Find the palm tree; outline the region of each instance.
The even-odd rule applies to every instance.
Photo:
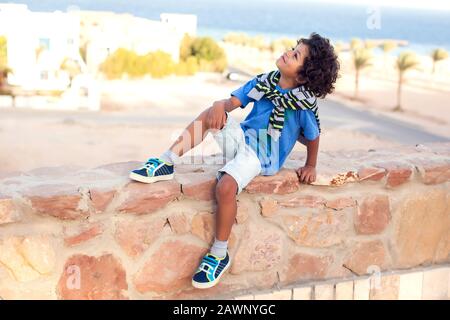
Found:
[[[388,53],[397,47],[397,43],[395,41],[391,40],[386,40],[380,46],[384,53]]]
[[[395,41],[391,40],[385,40],[380,46],[383,52],[384,56],[384,62],[385,68],[387,65],[387,57],[389,53],[397,47],[397,43]]]
[[[359,75],[361,70],[371,65],[371,60],[372,58],[371,51],[367,49],[363,48],[357,48],[352,51],[353,55],[353,60],[355,71],[355,89],[354,96],[355,100],[358,96],[359,90]]]
[[[364,42],[364,47],[367,49],[372,49],[376,47],[377,47],[377,45],[376,41],[368,39],[367,38]]]
[[[419,62],[416,57],[414,53],[410,52],[403,52],[398,56],[396,65],[399,73],[398,81],[397,96],[397,104],[393,111],[403,111],[401,104],[401,99],[402,85],[404,81],[404,76],[405,72],[412,69],[416,69],[419,64]]]
[[[361,39],[357,38],[352,38],[350,42],[350,46],[351,50],[359,49],[359,48],[363,47],[363,43],[362,43]]]
[[[435,71],[435,66],[438,61],[442,60],[447,59],[449,55],[447,51],[443,49],[439,48],[432,51],[431,56],[433,61],[433,65],[432,72],[434,75]]]

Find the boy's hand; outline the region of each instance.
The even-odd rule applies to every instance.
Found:
[[[224,101],[218,101],[213,104],[213,106],[209,108],[208,114],[206,119],[207,123],[207,127],[211,129],[222,129],[222,126],[223,127],[227,117],[225,111],[225,103],[222,102]]]
[[[296,170],[300,182],[311,183],[315,181],[316,179],[316,170],[314,166],[306,165]]]

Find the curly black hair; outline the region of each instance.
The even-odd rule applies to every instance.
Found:
[[[340,66],[337,55],[335,52],[333,47],[330,43],[329,39],[325,38],[314,32],[312,32],[309,38],[302,38],[297,40],[297,44],[302,43],[308,46],[309,52],[302,67],[297,74],[301,80],[306,81],[306,86],[314,93],[316,97],[324,98],[328,94],[333,92],[335,88],[333,84],[337,81]]]

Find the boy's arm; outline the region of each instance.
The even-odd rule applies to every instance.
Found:
[[[316,167],[319,145],[319,140],[320,136],[319,136],[314,140],[310,140],[312,141],[307,140],[306,147],[307,145],[307,158],[305,164],[305,166],[311,166]]]
[[[231,96],[230,98],[217,101],[215,103],[223,104],[224,110],[224,111],[229,112],[230,112],[239,107],[242,105],[241,101],[236,97],[235,96]]]
[[[297,169],[297,173],[301,182],[310,183],[316,181],[316,170],[315,168],[317,164],[317,160],[319,145],[319,141],[320,135],[314,140],[308,140],[304,138],[301,134],[297,140],[307,147],[307,158],[304,166]]]
[[[241,106],[241,103],[239,99],[233,96],[229,97],[231,98],[215,101],[213,104],[208,110],[208,114],[207,119],[209,128],[221,129],[223,126],[226,120],[225,112],[230,112],[235,109]]]
[[[319,136],[314,140],[307,140],[304,136],[300,135],[299,136],[297,140],[298,141],[307,147],[307,158],[305,164],[306,165],[314,166],[315,167],[317,163],[317,159],[319,144],[319,140],[320,136]]]

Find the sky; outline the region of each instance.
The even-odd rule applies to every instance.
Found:
[[[367,6],[373,5],[383,7],[393,7],[421,9],[440,10],[450,10],[450,1],[446,0],[284,0],[282,1],[297,2],[308,2],[323,3],[346,4],[358,5]],[[21,3],[23,2],[28,3],[36,1],[36,2],[41,0],[22,1],[18,0],[0,0],[0,3],[10,2],[17,3]],[[115,0],[98,0],[100,2],[109,2],[114,3]],[[116,0],[115,1],[120,2],[125,2],[129,0]],[[58,0],[53,0],[55,4],[58,3]],[[264,0],[267,1],[272,1],[274,2],[279,0]],[[76,4],[78,0],[74,0],[74,4]],[[212,4],[216,0],[211,0]],[[187,0],[178,0],[181,1],[189,1]],[[143,0],[146,1],[152,1],[150,0]],[[254,1],[260,1],[258,0],[251,0]]]
[[[316,0],[313,2],[324,2],[340,4],[344,4],[367,5],[367,6],[372,5],[386,7],[399,7],[421,9],[444,10],[450,10],[450,1],[446,0]],[[295,1],[300,2],[305,0],[287,0],[290,1]]]

